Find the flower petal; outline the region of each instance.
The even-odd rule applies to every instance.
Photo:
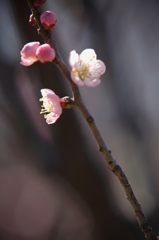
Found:
[[[20,64],[24,66],[29,66],[36,62],[37,61],[39,60],[35,58],[34,60],[30,60],[26,58],[25,59],[22,55]]]
[[[38,47],[36,51],[36,55],[39,61],[43,63],[48,62],[52,62],[55,58],[56,54],[54,49],[48,44],[42,44],[42,45]]]
[[[70,52],[69,63],[72,68],[76,62],[77,63],[79,59],[79,55],[77,54],[75,50],[74,50]]]
[[[29,60],[33,60],[36,59],[36,52],[37,48],[41,45],[40,44],[39,42],[30,42],[25,45],[24,46],[21,51],[20,53],[22,57]]]
[[[84,84],[89,87],[94,87],[98,86],[101,82],[102,81],[98,78],[91,80],[88,78],[87,77],[84,81]]]
[[[80,55],[80,60],[81,60],[85,63],[89,63],[87,62],[96,60],[96,54],[94,50],[92,49],[86,49],[83,51],[82,52]]]
[[[55,92],[50,89],[45,88],[47,89],[42,89],[40,90],[43,97],[47,95],[49,93],[51,93],[55,95]]]
[[[90,70],[91,74],[95,77],[93,78],[97,78],[104,74],[106,70],[106,67],[104,63],[100,60],[97,60],[91,65]]]
[[[71,73],[71,78],[74,83],[78,85],[83,86],[84,84],[84,82],[76,75],[72,72]]]
[[[56,114],[51,112],[51,113],[47,115],[46,122],[48,124],[52,124],[56,122],[59,117],[60,116]]]

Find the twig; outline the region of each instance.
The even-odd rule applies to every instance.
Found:
[[[76,106],[83,116],[87,123],[97,143],[99,151],[100,151],[104,158],[107,164],[109,169],[115,174],[123,187],[126,194],[127,199],[131,205],[134,211],[135,215],[142,230],[145,236],[148,240],[158,240],[158,239],[154,234],[143,212],[140,204],[136,198],[131,186],[125,174],[122,169],[116,162],[113,158],[111,154],[111,151],[109,151],[96,125],[94,120],[87,109],[84,104],[79,90],[77,86],[73,82],[70,77],[70,73],[63,61],[58,50],[54,40],[51,37],[50,33],[44,30],[43,26],[41,25],[40,18],[40,14],[37,9],[33,7],[33,2],[32,0],[28,0],[29,8],[30,6],[31,11],[35,18],[39,27],[38,32],[43,38],[44,42],[49,44],[55,49],[56,53],[56,57],[54,61],[53,62],[59,69],[63,74],[67,80],[71,88],[73,95],[74,104],[72,105]]]

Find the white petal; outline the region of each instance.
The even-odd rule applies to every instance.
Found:
[[[92,76],[92,77],[97,78],[99,78],[103,73],[104,75],[105,70],[106,72],[106,67],[104,63],[100,60],[96,60],[90,67],[90,72]]]
[[[40,90],[43,97],[47,95],[49,93],[55,95],[54,91],[53,91],[50,89],[42,89]]]
[[[79,57],[79,56],[76,52],[75,50],[74,50],[70,52],[69,63],[72,68],[77,61],[78,63]]]
[[[80,55],[80,60],[81,60],[86,63],[90,62],[88,61],[92,61],[96,60],[96,56],[97,58],[95,51],[92,49],[86,49],[83,51],[82,52]]]
[[[83,86],[84,84],[84,82],[77,76],[72,72],[71,73],[71,78],[74,83],[78,85]]]
[[[79,62],[77,62],[74,64],[74,68],[78,71],[80,71],[82,67],[83,66],[79,63],[82,63],[78,61]]]
[[[101,82],[102,81],[98,78],[91,80],[88,78],[87,77],[84,81],[84,83],[85,85],[90,87],[94,87],[98,86]]]

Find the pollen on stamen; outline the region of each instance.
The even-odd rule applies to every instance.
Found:
[[[44,114],[45,113],[43,109],[40,111],[40,114]]]

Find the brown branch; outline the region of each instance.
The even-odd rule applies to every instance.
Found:
[[[121,168],[112,157],[111,152],[107,147],[97,127],[93,118],[87,109],[84,104],[79,90],[77,86],[73,82],[70,77],[70,73],[63,61],[60,55],[54,40],[51,37],[50,33],[44,30],[43,26],[41,24],[40,19],[40,15],[39,11],[35,8],[33,6],[33,2],[32,0],[28,0],[28,3],[30,7],[31,11],[35,18],[37,22],[39,27],[38,32],[43,38],[44,42],[49,44],[55,49],[56,53],[56,58],[53,62],[59,69],[63,74],[67,80],[71,88],[73,95],[74,104],[72,105],[76,106],[83,116],[87,123],[96,141],[99,150],[103,156],[108,166],[108,167],[117,177],[124,189],[127,199],[131,205],[134,211],[135,215],[142,230],[145,236],[148,240],[156,240],[158,239],[154,234],[143,212],[140,204],[136,198],[131,186],[125,174]]]

